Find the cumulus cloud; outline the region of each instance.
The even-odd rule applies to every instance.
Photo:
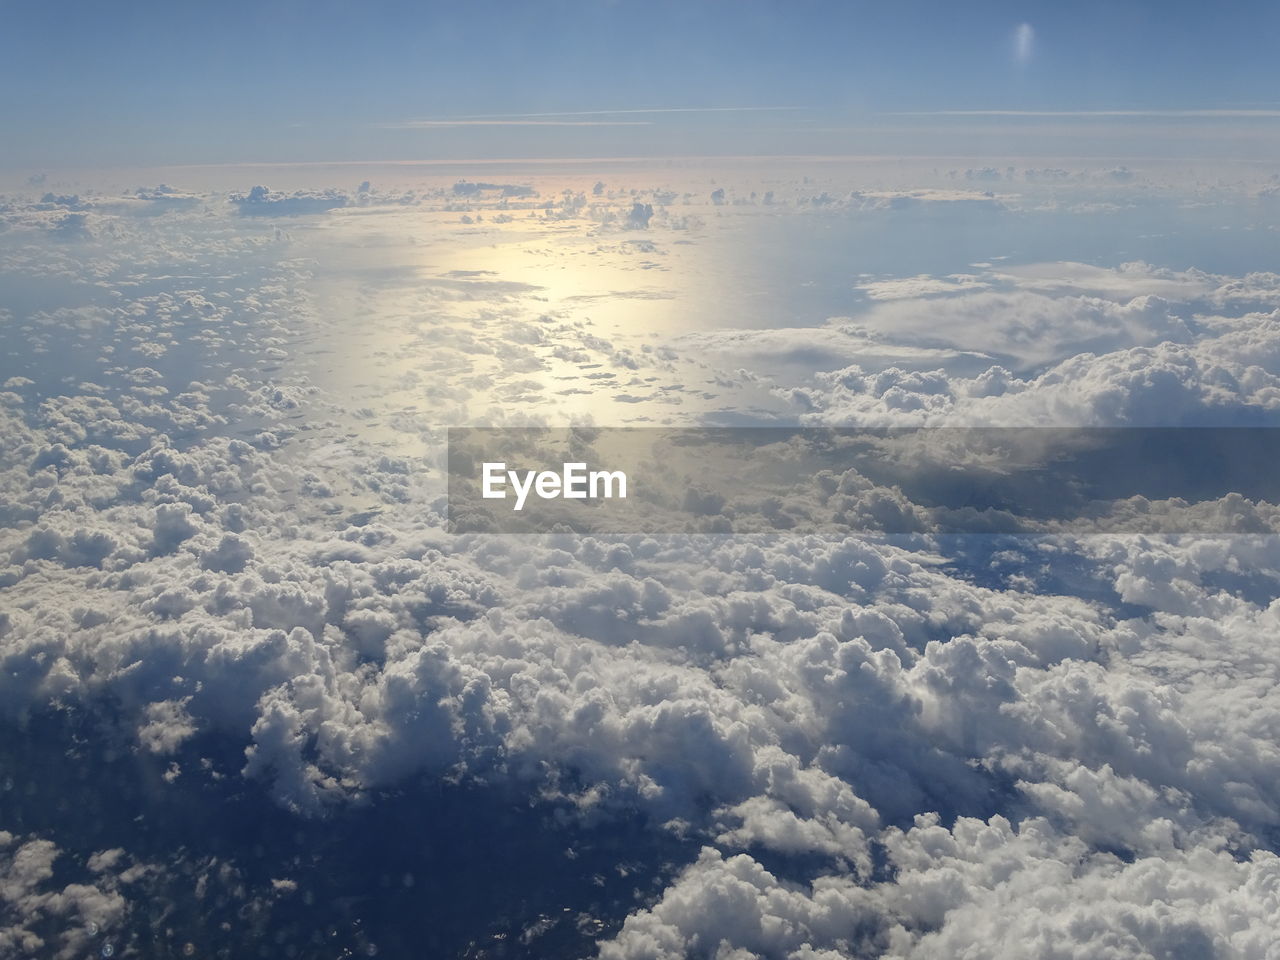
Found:
[[[868,297],[874,300],[916,299],[939,294],[952,294],[965,290],[978,290],[986,288],[990,285],[974,275],[956,275],[944,277],[934,277],[927,275],[920,275],[916,277],[871,281],[858,286]]]
[[[346,206],[349,200],[344,193],[337,191],[296,191],[291,194],[274,192],[259,184],[243,194],[233,194],[230,199],[238,208],[242,215],[255,216],[292,216],[319,213]]]
[[[21,311],[22,352],[0,395],[1,511],[0,709],[11,732],[41,715],[89,718],[66,743],[91,773],[121,755],[156,774],[156,790],[223,784],[238,797],[270,796],[274,825],[339,824],[429,795],[460,797],[447,822],[484,831],[533,808],[555,811],[539,840],[572,865],[546,877],[569,901],[575,948],[599,939],[602,957],[939,957],[986,951],[1012,957],[1202,954],[1264,958],[1275,941],[1278,660],[1260,640],[1276,632],[1280,557],[1273,539],[1105,535],[1128,511],[1173,512],[1170,503],[1111,503],[1092,537],[504,536],[446,534],[441,422],[545,423],[544,399],[575,388],[639,398],[634,415],[658,419],[688,412],[662,399],[702,389],[767,400],[806,423],[1271,424],[1280,394],[1275,277],[1129,267],[976,267],[981,272],[864,279],[868,313],[804,329],[722,327],[644,339],[590,315],[618,304],[593,289],[570,301],[547,284],[443,263],[386,278],[355,267],[341,290],[387,321],[358,371],[328,369],[360,344],[316,302],[328,288],[309,263],[317,249],[202,197],[195,210],[134,219],[99,207],[22,210],[26,219],[85,214],[91,236],[58,243],[17,222],[4,236],[4,270],[25,277],[100,276],[111,294]],[[90,844],[68,821],[0,836],[0,937],[7,949],[79,956],[136,913],[157,867],[131,843]],[[680,194],[622,185],[593,212],[573,196],[535,213],[537,262],[599,258],[620,274],[687,253],[673,238]],[[304,869],[263,874],[227,856],[184,865],[209,902],[260,922],[273,896],[315,921]],[[767,207],[799,217],[960,199],[799,183]],[[245,194],[234,203],[278,215],[359,205],[344,191]],[[831,489],[852,509],[913,511],[919,505],[851,477]],[[561,902],[506,932],[553,955]],[[616,241],[636,204],[651,205],[646,248],[619,248]],[[436,207],[530,199],[455,193],[448,182],[422,192]],[[64,371],[45,359],[68,343],[92,345],[90,369]],[[1194,509],[1246,512],[1270,526],[1268,506],[1226,497]],[[693,504],[707,514],[731,506],[704,477]],[[417,850],[438,842],[418,826],[386,845]],[[429,882],[420,872],[387,869],[386,891]],[[732,215],[749,190],[731,187],[711,215]],[[599,846],[625,828],[629,851]],[[671,869],[635,864],[654,849]],[[670,297],[622,299],[670,310]]]

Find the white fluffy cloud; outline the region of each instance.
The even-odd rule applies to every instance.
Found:
[[[60,883],[55,877],[55,863],[63,856],[57,845],[47,839],[19,836],[0,830],[0,950],[10,956],[46,956],[56,960],[70,960],[94,951],[110,957],[120,948],[112,935],[121,927],[133,907],[129,895],[134,885],[156,869],[151,865],[133,863],[123,850],[98,851],[80,865],[87,875],[86,882]]]
[[[210,739],[234,744],[240,776],[304,819],[371,803],[419,778],[512,790],[521,803],[559,804],[571,829],[635,815],[651,840],[674,838],[703,851],[663,888],[645,892],[599,948],[603,957],[1014,957],[1269,956],[1275,939],[1280,659],[1258,640],[1276,633],[1280,556],[1271,538],[944,538],[447,536],[439,424],[460,421],[485,397],[493,421],[537,423],[551,391],[605,382],[656,421],[698,385],[762,395],[771,375],[748,362],[771,353],[823,371],[775,383],[771,400],[811,423],[1190,424],[1272,420],[1280,397],[1280,339],[1271,278],[1071,266],[867,282],[871,314],[802,332],[721,330],[645,344],[592,323],[538,285],[439,269],[415,287],[360,382],[386,376],[392,411],[336,391],[303,331],[323,330],[329,352],[349,348],[348,330],[325,327],[308,292],[321,281],[275,225],[233,217],[204,197],[205,234],[178,207],[145,219],[87,205],[93,250],[10,236],[4,269],[27,276],[108,274],[113,294],[90,306],[53,305],[19,315],[24,369],[6,379],[0,405],[0,560],[0,707],[8,724],[57,704],[111,710],[117,748],[172,767],[171,778],[213,777],[197,762]],[[104,929],[129,911],[127,854],[101,853],[98,880],[69,885],[55,879],[56,838],[1,835],[2,941],[12,949],[82,951],[89,919]],[[618,225],[568,197],[540,222],[546,244],[576,218],[606,239]],[[644,263],[659,264],[679,203],[644,192],[656,211]],[[98,260],[113,230],[153,276],[148,284]],[[91,369],[55,370],[50,356],[65,342],[94,346]],[[650,269],[599,245],[570,254]],[[385,294],[360,268],[352,302]],[[232,279],[196,291],[184,269]],[[313,191],[243,202],[314,201]]]

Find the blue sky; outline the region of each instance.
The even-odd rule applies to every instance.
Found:
[[[957,110],[1089,111],[1099,110],[1272,109],[1280,105],[1274,56],[1280,9],[1267,3],[991,3],[647,2],[458,3],[65,3],[0,3],[7,41],[0,69],[0,119],[8,131],[0,161],[6,167],[265,160],[382,159],[859,151],[870,144],[829,130],[920,121],[881,114]],[[606,115],[589,111],[761,106],[803,109]],[[1238,121],[1275,125],[1275,117]]]

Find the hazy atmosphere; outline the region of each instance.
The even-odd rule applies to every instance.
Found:
[[[546,958],[767,960],[1276,960],[1280,952],[1280,498],[1256,431],[1280,427],[1280,11],[1267,4],[698,2],[24,4],[0,1],[0,331],[0,958]],[[660,486],[686,526],[460,526],[451,427],[566,434],[585,457],[610,458],[645,430],[688,431],[679,454],[647,452],[631,478],[636,498]],[[943,462],[876,446],[868,468],[831,439],[849,430],[907,430],[943,437]],[[1112,445],[1062,473],[1063,437],[1095,437]],[[749,456],[712,457],[710,437],[755,437]],[[977,431],[1018,427],[1016,444]]]

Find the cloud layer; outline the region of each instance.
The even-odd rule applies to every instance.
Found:
[[[0,269],[28,292],[4,307],[15,364],[0,393],[1,714],[11,743],[36,742],[33,724],[61,717],[48,756],[76,758],[103,782],[146,784],[127,801],[154,813],[232,796],[280,827],[258,843],[158,857],[134,820],[39,814],[51,798],[6,784],[24,821],[0,832],[0,945],[26,953],[145,948],[152,901],[182,924],[205,904],[277,929],[302,950],[327,910],[352,950],[393,943],[397,922],[310,884],[312,827],[413,863],[393,870],[333,859],[399,906],[429,885],[440,902],[489,871],[482,854],[444,858],[445,834],[523,836],[540,871],[500,889],[539,892],[491,929],[536,953],[679,958],[1272,956],[1276,939],[1280,773],[1280,657],[1266,641],[1280,625],[1280,547],[1274,537],[1111,536],[1068,537],[500,536],[445,533],[443,424],[547,424],[578,396],[653,422],[719,422],[728,415],[819,424],[1272,425],[1280,396],[1280,288],[1271,274],[993,260],[969,270],[847,279],[866,309],[804,327],[630,328],[609,312],[685,306],[682,269],[753,218],[898,216],[996,200],[931,192],[816,189],[798,178],[767,201],[758,185],[687,183],[592,189],[455,192],[453,182],[389,190],[196,193],[18,200],[7,206]],[[507,268],[445,256],[497,241],[516,247]],[[881,492],[847,479],[848,507],[888,509]],[[449,828],[410,815],[429,795]],[[1122,503],[1115,510],[1174,510],[1176,505]],[[1267,511],[1230,500],[1203,509]]]

